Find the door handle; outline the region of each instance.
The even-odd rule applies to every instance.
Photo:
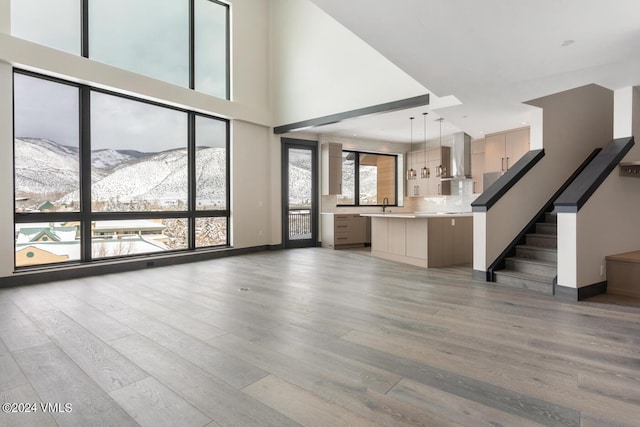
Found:
[[[441,184],[438,184],[438,195],[441,195]]]
[[[504,169],[504,158],[505,157],[501,158],[501,170],[503,173]]]
[[[506,165],[508,171],[509,168],[509,157],[506,157]]]

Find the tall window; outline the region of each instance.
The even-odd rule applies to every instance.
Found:
[[[397,205],[397,156],[392,155],[350,151],[343,151],[342,184],[342,193],[338,198],[337,205],[362,206],[379,206],[385,203],[389,205]]]
[[[213,0],[11,0],[11,23],[12,35],[57,49],[87,57],[101,62],[225,99],[229,99],[229,5]]]
[[[141,100],[16,70],[14,74],[14,154],[16,267],[101,259],[228,245],[228,202],[228,121]]]

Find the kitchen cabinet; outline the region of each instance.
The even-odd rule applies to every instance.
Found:
[[[321,216],[321,225],[322,231],[321,236],[322,242],[322,246],[336,249],[352,247],[361,247],[370,242],[370,233],[368,230],[370,221],[368,217],[363,217],[358,214],[343,214],[323,213]]]
[[[493,172],[504,172],[514,165],[521,157],[529,151],[530,148],[529,127],[504,132],[487,135],[485,139],[485,145],[484,168],[486,173]]]
[[[484,192],[484,183],[483,181],[485,169],[485,142],[484,139],[471,142],[471,153],[473,189],[473,194],[478,194]]]
[[[440,215],[408,217],[396,216],[392,214],[364,214],[371,215],[372,239],[371,243],[372,255],[381,258],[427,268],[466,264],[472,263],[473,257],[473,217],[469,215]]]
[[[408,154],[407,159],[407,169],[412,167],[417,171],[418,177],[414,180],[407,180],[407,189],[406,193],[408,197],[418,196],[422,197],[427,196],[450,194],[450,182],[446,181],[441,181],[440,177],[436,177],[436,169],[441,164],[446,167],[447,175],[451,170],[451,164],[450,147],[444,147],[426,151],[426,156],[424,150],[416,151]],[[421,178],[420,173],[423,166],[425,166],[425,158],[426,160],[426,165],[430,170],[430,178]]]
[[[342,145],[338,143],[328,143],[322,145],[321,151],[322,157],[322,195],[338,195],[342,193]]]

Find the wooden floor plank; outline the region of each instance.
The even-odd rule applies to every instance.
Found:
[[[66,315],[78,323],[95,335],[106,342],[132,334],[133,331],[121,323],[115,321],[102,312],[87,304],[66,292],[48,292],[41,295]]]
[[[46,336],[10,299],[6,298],[0,298],[0,337],[9,351],[15,351],[45,344],[51,342]]]
[[[542,425],[511,414],[443,391],[437,388],[428,386],[408,379],[402,379],[388,394],[416,406],[438,413],[445,413],[450,419],[463,425],[494,427],[498,425],[508,426],[531,427]]]
[[[244,389],[247,394],[269,406],[276,409],[302,425],[322,427],[327,425],[334,426],[376,426],[380,425],[369,419],[361,417],[327,402],[310,393],[305,391],[274,376],[270,375]]]
[[[284,348],[277,346],[270,348],[254,344],[228,334],[211,341],[217,346],[261,365],[264,369],[274,373],[278,377],[336,406],[353,412],[374,422],[389,426],[444,425],[457,425],[442,413],[434,413],[426,409],[406,403],[401,400],[376,391],[364,385],[369,382],[366,378],[357,379],[318,367],[316,363],[310,363],[306,357],[299,357]],[[284,352],[280,353],[276,348]]]
[[[0,403],[28,403],[30,406],[30,412],[10,412],[0,411],[0,425],[4,427],[57,427],[58,425],[55,421],[50,413],[43,412],[39,406],[42,400],[29,383],[17,387],[0,392]]]
[[[141,427],[169,427],[173,426],[190,427],[199,427],[212,422],[209,418],[152,377],[148,377],[144,379],[112,392],[109,395],[122,406],[135,420]]]
[[[50,343],[18,351],[13,353],[19,365],[31,383],[42,403],[58,403],[63,405],[71,404],[71,411],[65,411],[55,412],[51,414],[59,425],[70,426],[87,426],[91,425],[112,426],[134,426],[138,424],[65,354],[53,343]]]
[[[0,339],[0,393],[21,386],[28,384],[28,381],[13,358],[9,351]]]
[[[521,394],[496,385],[447,371],[369,347],[343,340],[311,333],[307,331],[291,331],[300,337],[306,336],[308,340],[314,344],[347,357],[385,369],[456,395],[542,424],[555,425],[579,425],[579,412],[541,399]]]
[[[193,337],[184,334],[164,324],[132,310],[112,312],[111,316],[135,330],[141,335],[160,345],[220,379],[237,388],[242,388],[266,376],[266,372],[231,355],[225,353]]]
[[[163,384],[176,392],[181,397],[213,420],[223,425],[262,426],[288,426],[297,424],[277,411],[259,402],[211,375],[144,337],[136,334],[113,341],[114,347],[140,366],[145,366],[146,371]]]

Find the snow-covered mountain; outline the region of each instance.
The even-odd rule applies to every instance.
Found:
[[[118,166],[107,176],[92,186],[92,192],[93,200],[98,201],[126,203],[143,200],[164,205],[171,205],[187,201],[187,149],[175,149],[149,155],[143,158],[129,161]],[[199,147],[196,152],[196,177],[198,201],[209,206],[213,203],[221,204],[225,202],[226,181],[225,168],[226,157],[224,149]]]
[[[77,148],[61,145],[46,139],[30,138],[15,139],[15,180],[16,196],[21,197],[33,194],[63,194],[78,188],[79,153]]]
[[[187,202],[187,149],[177,149],[154,153],[143,153],[131,150],[120,150],[102,149],[91,152],[92,176],[92,200],[102,203],[93,207],[99,210],[136,209],[135,205],[142,201],[161,206],[174,206]],[[27,210],[36,208],[45,201],[61,204],[69,204],[78,207],[79,150],[75,147],[64,146],[48,139],[28,138],[15,138],[15,163],[16,197],[29,199],[19,206]],[[198,208],[206,209],[224,205],[226,198],[226,153],[224,148],[198,147],[196,153],[196,202]],[[310,200],[309,189],[311,185],[310,156],[302,155],[290,158],[290,190],[291,202],[295,204],[306,204]],[[187,208],[183,204],[180,209]]]
[[[117,204],[143,201],[165,205],[175,205],[181,202],[186,203],[187,191],[187,149],[169,150],[157,153],[143,153],[131,150],[100,149],[92,152],[92,197],[94,201],[104,202],[107,208],[123,209]],[[45,201],[78,205],[79,152],[77,148],[65,146],[49,140],[34,138],[15,138],[16,169],[15,173],[17,198],[25,197],[29,199],[25,204],[25,209],[34,209]],[[198,147],[196,152],[197,202],[202,209],[223,205],[226,198],[225,150],[221,148]]]
[[[148,153],[143,153],[132,150],[123,150],[101,149],[92,151],[91,160],[92,167],[95,168],[108,171],[123,163],[136,159],[142,158],[149,155]]]

